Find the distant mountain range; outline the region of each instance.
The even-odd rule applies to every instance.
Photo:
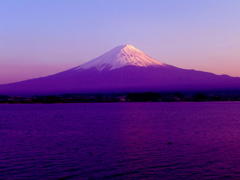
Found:
[[[225,75],[216,75],[212,73],[185,69],[180,68],[160,62],[150,57],[143,52],[131,45],[123,45],[117,47],[98,57],[80,66],[53,75],[9,84],[0,85],[0,94],[15,95],[29,94],[30,95],[53,94],[76,93],[90,93],[135,92],[150,92],[173,91],[199,91],[240,90],[240,78],[236,77],[232,77]]]

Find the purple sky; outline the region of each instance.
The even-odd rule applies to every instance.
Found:
[[[0,2],[0,83],[7,83],[31,78],[55,73],[78,65],[91,59],[118,45],[128,43],[133,45],[160,61],[180,67],[208,71],[220,74],[227,74],[235,76],[240,76],[240,53],[239,49],[240,45],[240,25],[239,21],[240,17],[240,1],[236,0],[169,0],[165,1],[157,0],[123,0],[119,1],[107,0],[43,0],[39,1],[25,0],[9,0]]]

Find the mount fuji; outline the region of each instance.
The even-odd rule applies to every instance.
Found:
[[[240,90],[240,78],[236,77],[232,77],[225,75],[216,75],[211,73],[193,70],[184,69],[163,63],[145,54],[145,53],[131,45],[121,45],[90,61],[77,67],[52,75],[44,77],[8,84],[0,85],[0,94],[15,95],[20,95],[24,94],[31,95],[52,94],[73,93],[97,93],[120,92],[141,92],[180,91],[205,91],[228,90]]]

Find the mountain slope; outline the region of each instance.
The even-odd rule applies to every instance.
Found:
[[[240,78],[236,78],[224,75],[217,75],[210,73],[192,70],[181,69],[167,64],[162,63],[148,56],[144,53],[130,45],[123,45],[125,46],[120,46],[91,61],[82,65],[54,75],[0,86],[0,94],[27,94],[31,95],[36,94],[76,93],[87,93],[110,92],[139,92],[150,91],[154,92],[159,91],[185,91],[216,90],[240,90]]]

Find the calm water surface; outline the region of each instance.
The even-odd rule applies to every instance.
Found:
[[[158,179],[168,180],[175,179],[183,180],[218,179],[240,179],[240,103],[223,102],[225,103],[132,103],[86,104],[53,104],[43,105],[39,104],[29,105],[0,105],[0,179],[77,179]]]

